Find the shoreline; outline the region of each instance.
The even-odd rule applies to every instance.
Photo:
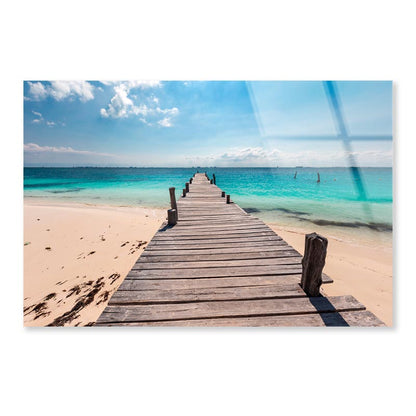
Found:
[[[77,302],[87,302],[93,297],[94,301],[71,314],[66,323],[71,326],[86,325],[98,318],[112,294],[121,283],[166,216],[166,208],[106,205],[52,200],[40,198],[24,197],[25,224],[24,269],[24,305],[25,309],[24,326],[45,326],[73,309]],[[280,224],[264,221],[299,252],[303,253],[304,235],[311,232],[317,232],[328,238],[329,244],[326,264],[324,271],[334,279],[334,283],[321,286],[327,296],[351,294],[388,325],[392,325],[392,252],[391,239],[386,232],[382,239],[379,232],[362,233],[340,230],[335,227],[300,224]]]

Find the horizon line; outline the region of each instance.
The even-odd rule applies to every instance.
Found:
[[[37,166],[23,166],[23,168],[87,168],[120,169],[120,168],[127,169],[304,169],[317,168],[321,169],[342,168],[393,168],[393,166],[199,166],[195,167],[177,166],[117,166],[95,165],[71,165],[66,166],[60,165],[48,165],[50,166],[42,165]]]

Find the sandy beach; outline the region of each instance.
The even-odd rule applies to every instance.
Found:
[[[70,326],[84,326],[95,322],[107,304],[110,297],[118,287],[164,219],[166,214],[164,210],[140,208],[94,206],[36,201],[24,201],[24,326],[33,326],[61,325]]]
[[[64,325],[69,326],[85,326],[95,322],[110,299],[167,215],[165,210],[151,208],[100,206],[45,201],[25,198],[24,207],[24,326]],[[340,295],[351,294],[388,325],[392,325],[392,250],[386,243],[376,245],[367,239],[353,241],[336,237],[331,229],[324,227],[298,228],[269,224],[273,229],[303,255],[305,233],[316,231],[327,237],[329,241],[327,260],[324,271],[334,279],[334,284],[323,285],[322,290],[327,295]]]

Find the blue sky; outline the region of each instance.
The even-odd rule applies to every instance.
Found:
[[[105,166],[294,166],[348,166],[348,158],[341,140],[337,139],[337,131],[322,81],[258,81],[252,82],[234,81],[28,81],[24,83],[24,140],[25,166],[65,166],[82,165]],[[361,139],[352,141],[352,155],[360,166],[391,166],[392,160],[392,107],[392,85],[390,81],[336,82],[349,136]]]

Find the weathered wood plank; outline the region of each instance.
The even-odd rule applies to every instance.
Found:
[[[208,216],[204,216],[198,215],[193,217],[189,217],[182,213],[182,217],[178,219],[177,228],[192,226],[198,224],[205,225],[218,224],[220,225],[225,223],[228,224],[254,223],[259,220],[254,218],[250,219],[242,217],[239,217],[233,214],[229,214],[228,216],[220,215],[210,217]]]
[[[249,228],[261,228],[271,230],[271,228],[266,225],[259,220],[255,221],[251,220],[247,221],[243,219],[240,221],[233,221],[233,222],[225,220],[221,223],[217,223],[209,221],[201,222],[197,224],[186,224],[180,223],[176,226],[171,228],[174,230],[183,230],[192,231],[196,232],[206,230],[227,229],[242,228],[243,226]]]
[[[250,233],[221,234],[217,236],[209,234],[205,235],[193,235],[183,234],[172,236],[166,235],[162,235],[153,239],[156,241],[160,241],[173,242],[181,240],[182,241],[188,241],[186,240],[204,242],[205,240],[209,240],[215,238],[222,240],[247,239],[246,241],[254,239],[253,241],[260,240],[278,241],[282,241],[281,237],[265,232],[260,232],[258,233]]]
[[[238,247],[216,248],[194,249],[174,249],[166,248],[164,249],[160,247],[157,251],[147,247],[140,257],[153,256],[163,256],[167,255],[172,256],[179,256],[186,255],[184,256],[199,255],[203,256],[208,255],[233,255],[233,257],[240,253],[244,255],[251,254],[254,256],[260,256],[263,252],[266,256],[270,253],[275,253],[277,258],[279,256],[278,252],[282,251],[285,252],[290,250],[300,255],[295,249],[283,243],[280,245],[247,247]]]
[[[265,275],[294,274],[298,274],[302,272],[302,268],[300,264],[291,264],[289,265],[279,265],[278,267],[274,265],[258,266],[247,266],[225,267],[193,269],[183,269],[179,270],[171,269],[166,269],[162,272],[159,270],[138,270],[132,269],[125,279],[144,278],[195,278],[241,276]]]
[[[297,283],[290,285],[274,285],[251,287],[253,286],[241,287],[232,287],[197,289],[185,288],[187,289],[165,290],[158,289],[143,291],[144,290],[131,291],[118,290],[111,298],[109,305],[125,305],[158,303],[204,301],[237,300],[260,299],[273,298],[280,299],[284,298],[305,297],[306,295]]]
[[[160,255],[151,255],[141,256],[139,260],[141,262],[171,262],[204,261],[224,260],[253,259],[261,259],[285,257],[295,257],[301,259],[302,257],[294,250],[289,250],[283,251],[258,252],[214,254],[205,254],[201,255],[195,254],[185,254],[167,255],[163,253]]]
[[[172,320],[200,318],[212,318],[216,317],[220,318],[236,316],[237,317],[251,316],[280,315],[288,315],[314,313],[320,313],[340,311],[365,310],[364,306],[351,296],[339,296],[335,297],[329,297],[278,299],[272,299],[229,301],[196,302],[172,304],[150,305],[108,306],[100,317],[98,322],[151,321]]]
[[[271,233],[277,236],[277,234],[267,227],[263,227],[259,225],[251,225],[247,224],[235,225],[222,225],[218,224],[218,226],[210,228],[209,226],[197,227],[196,228],[190,227],[172,227],[171,229],[161,230],[154,235],[158,237],[162,236],[189,235],[193,235],[193,236],[210,234],[214,233],[219,234],[226,233],[230,234],[237,233],[241,234],[248,233],[263,233],[261,232]]]
[[[140,261],[140,260],[133,265],[132,270],[150,270],[181,269],[195,269],[219,267],[262,266],[273,265],[277,266],[282,265],[294,265],[292,264],[301,265],[301,257],[296,257],[290,256],[288,257],[255,259],[243,260],[234,259],[230,260],[204,261],[169,262],[152,262]]]
[[[156,236],[155,241],[172,240],[197,240],[199,239],[204,240],[211,239],[219,237],[226,239],[236,239],[256,237],[274,237],[271,239],[277,241],[282,240],[282,238],[266,230],[234,230],[230,231],[220,231],[217,233],[206,232],[204,233],[172,233],[161,233]]]
[[[180,327],[184,326],[195,327],[326,327],[343,327],[347,326],[356,327],[385,327],[384,323],[373,314],[366,310],[361,311],[335,312],[297,315],[267,316],[236,318],[197,319],[189,320],[153,321],[147,322],[133,322],[97,323],[96,326],[175,326]]]
[[[241,241],[248,242],[257,242],[261,241],[276,242],[280,242],[284,240],[276,236],[271,235],[259,236],[255,235],[241,234],[236,235],[224,236],[220,238],[214,239],[215,235],[203,236],[187,238],[187,236],[179,236],[176,238],[160,238],[152,240],[152,244],[162,244],[166,245],[177,244],[191,244],[208,243],[217,241],[220,243],[232,243]]]
[[[142,279],[124,280],[118,290],[132,290],[136,291],[140,290],[145,291],[158,289],[163,290],[196,289],[202,289],[211,288],[209,289],[232,287],[261,287],[273,285],[278,285],[282,286],[295,284],[299,285],[301,274],[292,274],[294,275],[262,276],[227,277],[217,278],[185,279]]]
[[[236,239],[231,242],[221,242],[218,240],[212,240],[204,241],[204,243],[200,243],[190,244],[185,241],[178,241],[174,243],[167,245],[168,244],[162,244],[158,241],[151,241],[148,245],[146,249],[148,250],[161,249],[166,250],[169,245],[169,249],[182,249],[182,250],[187,248],[192,249],[216,248],[245,247],[253,247],[258,246],[262,247],[271,246],[271,247],[280,246],[290,247],[284,240],[276,241],[264,241],[246,242]]]

